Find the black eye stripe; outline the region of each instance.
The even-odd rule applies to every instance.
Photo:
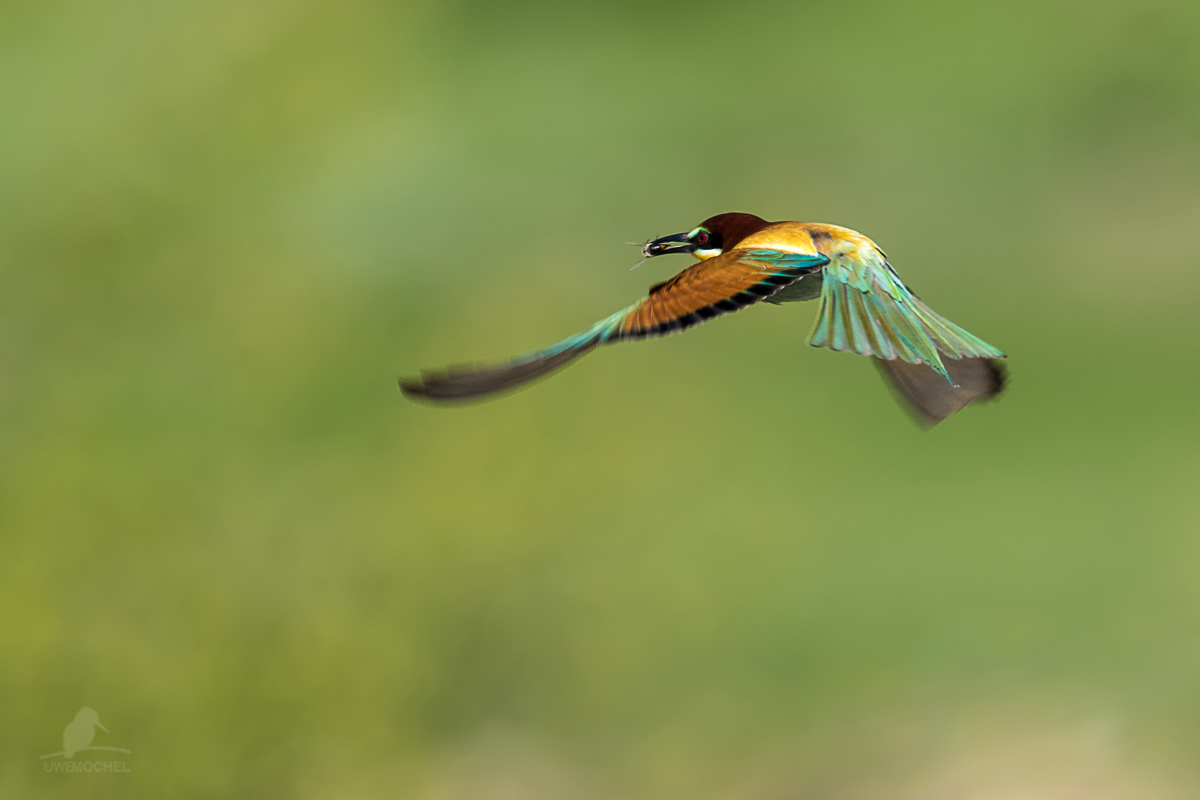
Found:
[[[721,235],[719,233],[703,229],[700,229],[690,236],[690,241],[694,244],[696,250],[712,251],[723,252],[723,244]]]

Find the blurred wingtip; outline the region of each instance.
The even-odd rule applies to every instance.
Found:
[[[919,427],[928,430],[968,405],[989,402],[997,398],[1005,389],[1008,383],[1007,366],[1000,359],[982,358],[943,359],[943,363],[953,382],[953,386],[934,369],[924,364],[911,364],[902,361],[873,358],[874,362],[900,404]]]
[[[482,401],[517,390],[562,368],[589,351],[599,343],[598,337],[586,341],[580,345],[547,355],[501,363],[462,365],[434,371],[422,371],[419,378],[400,378],[398,382],[402,394],[409,399],[436,405],[462,405]]]
[[[1009,378],[1006,360],[1007,356],[1001,358],[986,360],[987,365],[991,373],[992,389],[988,394],[982,396],[974,402],[984,403],[996,400],[1008,387]]]
[[[421,377],[402,377],[398,379],[398,385],[403,396],[411,400],[420,401],[432,401],[429,390],[425,381],[428,374],[423,372]]]
[[[485,401],[518,388],[521,382],[512,383],[502,380],[496,380],[497,373],[504,373],[494,365],[462,365],[439,370],[422,370],[419,377],[402,377],[397,381],[402,395],[409,400],[435,406],[458,406]]]

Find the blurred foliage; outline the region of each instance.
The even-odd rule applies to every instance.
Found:
[[[1200,6],[1187,2],[477,2],[16,2],[0,7],[0,789],[3,797],[458,798],[1160,798],[1192,796],[1200,785],[1200,583],[1200,317]],[[633,241],[677,231],[723,210],[849,225],[880,241],[906,280],[936,309],[1011,353],[1009,395],[924,434],[909,425],[865,360],[804,347],[813,306],[759,307],[674,338],[606,349],[551,380],[498,402],[448,411],[407,404],[393,381],[422,367],[501,357],[554,341],[625,305],[686,262],[656,259],[632,274]],[[110,729],[96,742],[131,749],[129,775],[45,775],[40,760],[83,704]]]

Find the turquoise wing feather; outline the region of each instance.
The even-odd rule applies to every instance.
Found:
[[[829,263],[828,257],[764,249],[733,251],[696,264],[670,280],[651,287],[648,297],[549,347],[521,354],[505,362],[470,365],[423,373],[420,379],[405,379],[399,384],[406,395],[436,402],[467,400],[509,390],[556,371],[602,344],[665,335],[687,329],[721,315],[756,304]]]
[[[942,355],[952,359],[973,358],[1005,358],[1004,353],[935,312],[908,289],[880,252],[871,248],[859,247],[849,252],[832,256],[829,264],[824,267],[820,308],[807,343],[813,346],[930,366],[953,385],[953,381],[942,361]]]

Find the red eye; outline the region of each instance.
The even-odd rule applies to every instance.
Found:
[[[701,245],[703,245],[707,243],[709,239],[708,233],[704,231],[700,231],[696,237],[696,242]]]

